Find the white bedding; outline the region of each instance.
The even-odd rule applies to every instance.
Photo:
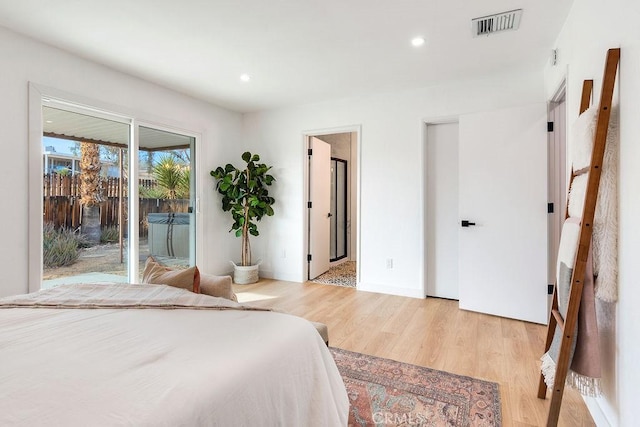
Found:
[[[149,426],[346,426],[349,405],[343,381],[326,346],[312,325],[306,320],[286,314],[264,311],[244,311],[225,300],[205,296],[204,303],[212,306],[231,305],[233,309],[137,308],[0,308],[0,426],[93,426],[116,425]],[[182,299],[189,292],[166,287]]]

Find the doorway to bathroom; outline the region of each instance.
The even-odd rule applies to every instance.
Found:
[[[307,279],[315,282],[352,287],[356,287],[357,279],[357,147],[358,132],[352,131],[310,135],[306,138],[308,153],[308,226]]]

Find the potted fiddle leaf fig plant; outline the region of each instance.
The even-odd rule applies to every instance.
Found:
[[[272,216],[274,212],[272,206],[276,200],[269,196],[268,187],[276,180],[269,172],[272,167],[260,162],[260,156],[246,151],[241,157],[245,164],[240,169],[230,164],[211,171],[210,175],[215,179],[217,192],[222,195],[222,209],[226,212],[230,212],[234,221],[229,232],[234,231],[236,236],[242,238],[241,251],[241,261],[239,265],[231,261],[234,266],[234,282],[240,284],[254,283],[258,281],[258,274],[259,262],[252,264],[249,236],[259,236],[257,223],[265,216]]]

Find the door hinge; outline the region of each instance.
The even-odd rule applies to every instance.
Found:
[[[549,132],[553,132],[554,130],[554,122],[550,121],[548,121],[547,124],[547,131]]]
[[[310,200],[308,203],[308,208],[311,209],[312,207],[312,203]]]
[[[548,295],[552,295],[554,291],[554,285],[552,284],[548,284]]]
[[[308,149],[308,156],[312,156],[312,149]]]
[[[310,262],[312,261],[312,256],[313,255],[309,254],[307,256],[307,261]]]
[[[554,203],[548,203],[548,208],[547,213],[554,213]]]

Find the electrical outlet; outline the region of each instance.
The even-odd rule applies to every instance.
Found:
[[[393,269],[393,260],[392,258],[388,258],[386,261],[386,268],[389,269]]]

